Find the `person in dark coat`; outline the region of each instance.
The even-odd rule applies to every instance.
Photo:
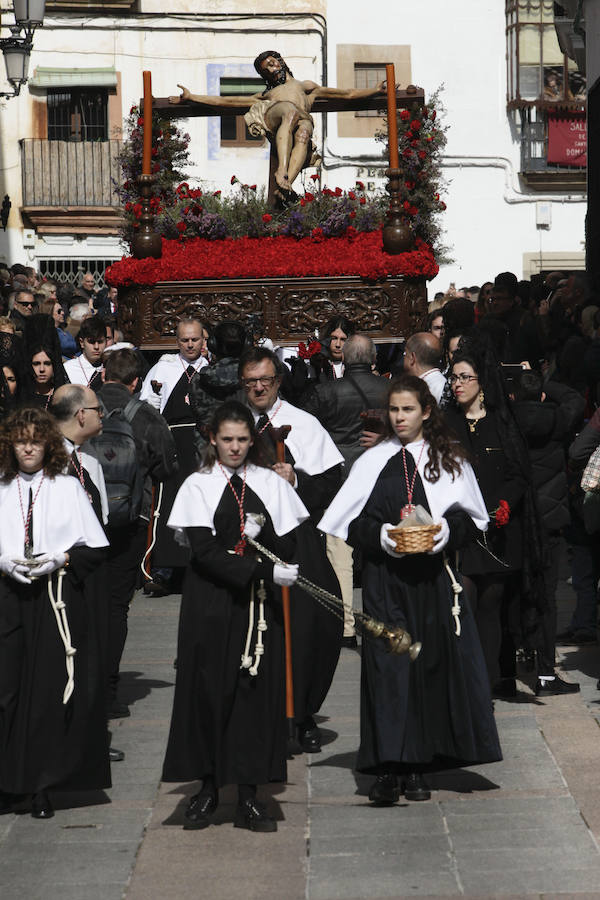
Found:
[[[167,424],[158,411],[146,403],[134,398],[140,379],[140,359],[135,350],[121,348],[106,354],[104,383],[97,396],[108,414],[118,409],[125,410],[132,402],[131,412],[134,416],[130,423],[138,469],[143,485],[143,495],[141,505],[134,520],[127,523],[112,523],[110,513],[106,529],[110,547],[107,564],[107,591],[109,603],[109,631],[108,654],[109,689],[109,719],[121,718],[129,715],[129,707],[118,699],[119,669],[128,629],[127,625],[129,606],[133,598],[144,553],[152,502],[152,488],[176,474],[178,465],[175,442]],[[87,446],[97,455],[100,465],[108,465],[103,453],[114,454],[111,446],[99,446],[93,437]]]
[[[225,321],[217,324],[210,335],[207,342],[211,357],[210,365],[201,369],[190,384],[189,395],[190,405],[196,420],[194,439],[198,458],[201,458],[208,443],[208,426],[217,407],[228,399],[232,399],[240,389],[238,370],[239,358],[250,343],[249,335],[241,324],[233,321]]]
[[[289,484],[272,471],[256,463],[254,420],[248,407],[231,400],[217,409],[210,426],[210,443],[201,469],[187,478],[178,493],[168,524],[191,547],[191,560],[185,575],[179,626],[176,685],[171,725],[162,778],[168,782],[202,780],[201,790],[193,796],[186,811],[184,829],[199,829],[208,826],[218,803],[218,789],[227,784],[238,784],[238,804],[234,826],[262,832],[274,832],[278,827],[256,796],[257,785],[286,779],[285,665],[282,607],[271,586],[293,584],[299,568],[265,561],[247,545],[246,532],[283,560],[290,560],[294,553],[295,529],[309,515]],[[262,515],[262,528],[256,519],[248,525],[248,514]]]
[[[50,414],[39,408],[26,407],[12,413],[0,426],[0,605],[0,813],[10,812],[15,795],[32,795],[32,816],[46,820],[54,815],[48,791],[93,790],[111,787],[104,685],[100,674],[102,663],[102,640],[90,609],[88,593],[104,557],[107,541],[84,490],[77,480],[62,474],[69,460],[60,433]]]
[[[360,442],[360,436],[365,424],[360,414],[369,410],[384,410],[390,382],[372,373],[372,366],[375,362],[376,352],[373,342],[367,336],[353,335],[345,342],[343,350],[344,373],[341,378],[322,382],[309,389],[302,403],[302,408],[317,418],[331,437],[344,459],[344,468],[346,475],[354,462],[363,452]]]
[[[376,775],[368,797],[375,804],[389,804],[399,799],[398,775],[403,776],[403,790],[406,800],[428,800],[431,795],[422,775],[426,772],[500,760],[501,754],[481,647],[468,601],[457,603],[444,552],[458,549],[488,525],[488,515],[472,470],[460,446],[453,441],[426,383],[410,374],[391,382],[389,398],[389,418],[392,435],[360,457],[320,524],[321,529],[344,538],[363,551],[363,609],[377,620],[406,628],[414,641],[422,641],[421,653],[413,663],[406,655],[393,658],[374,640],[363,641],[361,684],[361,739],[356,766],[359,771]],[[430,553],[398,554],[388,530],[419,504],[440,527]]]
[[[544,578],[547,606],[542,619],[537,655],[537,671],[536,694],[543,696],[578,692],[579,685],[566,682],[555,671],[556,615],[556,593],[559,571],[561,536],[570,523],[569,494],[567,475],[566,447],[582,418],[585,404],[580,394],[568,386],[552,381],[546,382],[542,389],[542,377],[536,372],[524,372],[514,386],[513,410],[518,425],[527,443],[531,464],[532,481],[536,492],[541,523],[544,531]]]
[[[600,444],[600,410],[596,410],[590,420],[575,438],[568,450],[571,523],[568,532],[568,537],[571,547],[572,584],[578,598],[568,628],[557,635],[557,642],[568,645],[591,644],[597,643],[597,608],[598,598],[597,587],[599,576],[600,534],[593,523],[586,522],[584,507],[585,496],[581,488],[581,480],[583,472],[592,454]]]
[[[345,343],[343,349],[344,374],[342,378],[320,382],[309,390],[303,401],[303,408],[317,418],[328,433],[344,458],[344,476],[348,474],[354,462],[364,451],[361,441],[361,435],[365,425],[364,415],[371,414],[367,429],[377,427],[383,430],[387,414],[383,411],[386,405],[389,384],[388,380],[373,374],[372,369],[376,356],[375,346],[369,337],[361,335],[352,335]],[[354,625],[354,617],[350,611],[353,603],[353,549],[344,541],[332,535],[327,535],[327,553],[339,581],[345,606],[342,646],[353,648],[357,646]]]
[[[515,627],[509,628],[508,620],[518,613],[508,609],[508,601],[520,597],[518,585],[524,566],[524,546],[527,530],[524,525],[525,497],[530,499],[531,487],[527,449],[505,400],[504,386],[499,379],[497,365],[493,365],[483,349],[471,341],[463,340],[460,350],[454,355],[449,379],[455,399],[454,409],[445,410],[446,420],[473,461],[473,468],[493,524],[486,535],[466,547],[461,555],[461,571],[478,626],[482,646],[493,691],[499,696],[515,695],[516,656],[508,636],[516,631]],[[536,538],[541,548],[539,533]],[[538,563],[541,577],[541,559]]]

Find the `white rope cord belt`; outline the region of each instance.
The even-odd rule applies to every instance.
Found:
[[[255,610],[255,587],[252,583],[249,607],[249,616],[248,627],[244,649],[241,658],[240,669],[248,670],[249,674],[255,677],[258,673],[260,662],[265,650],[263,636],[268,629],[265,617],[265,608],[266,590],[262,578],[257,592],[259,601],[258,621],[256,628],[257,635],[254,651],[254,662],[250,653],[250,647],[254,630]],[[229,554],[235,555],[235,550],[227,550]]]
[[[160,517],[161,511],[164,483],[160,482],[158,490],[158,494],[155,507],[152,513],[152,521],[151,542],[144,555],[140,565],[141,571],[148,580],[151,580],[151,573],[146,568],[146,564],[156,543],[158,522]]]
[[[67,680],[63,695],[63,706],[67,703],[72,695],[75,687],[74,674],[74,657],[77,650],[72,646],[70,631],[66,611],[66,605],[62,599],[62,588],[65,571],[62,567],[57,574],[57,594],[55,599],[52,580],[52,572],[47,577],[49,599],[56,619],[59,633],[65,649]]]
[[[457,580],[450,566],[446,556],[444,556],[444,565],[450,578],[454,595],[454,600],[451,611],[455,621],[455,634],[460,637],[461,631],[461,624],[460,620],[461,608],[459,600],[459,596],[463,589],[459,582]]]

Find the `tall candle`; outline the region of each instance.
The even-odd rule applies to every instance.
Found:
[[[390,168],[395,169],[399,168],[398,141],[397,118],[395,76],[395,69],[394,64],[386,64],[387,102],[388,135],[389,153],[389,160]]]
[[[151,71],[143,71],[143,144],[142,175],[151,175],[152,126],[152,102]]]

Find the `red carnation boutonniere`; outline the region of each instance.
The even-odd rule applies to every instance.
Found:
[[[510,507],[507,501],[500,499],[498,507],[493,513],[496,527],[501,527],[506,525],[510,519]]]

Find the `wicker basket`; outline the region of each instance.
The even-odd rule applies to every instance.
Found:
[[[388,534],[396,543],[396,551],[399,553],[411,554],[428,552],[433,549],[434,543],[434,535],[438,533],[441,529],[441,525],[437,524],[425,525],[397,527],[388,530]]]

